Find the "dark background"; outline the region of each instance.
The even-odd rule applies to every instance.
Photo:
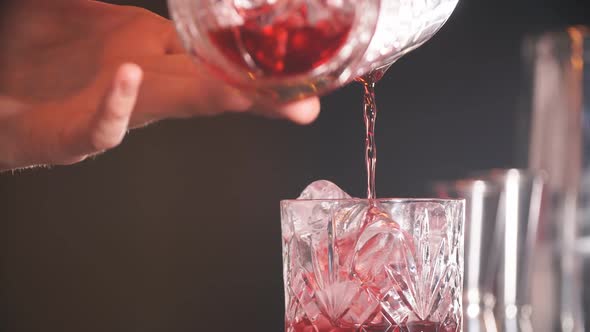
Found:
[[[282,331],[283,314],[279,212],[279,199],[296,197],[307,183],[322,178],[333,180],[354,195],[364,195],[363,132],[360,88],[352,85],[323,99],[323,115],[309,128],[245,115],[165,122],[131,133],[120,148],[77,166],[0,175],[0,331],[120,332],[150,331]],[[527,97],[521,57],[521,42],[526,35],[575,23],[590,23],[590,12],[580,0],[462,0],[451,20],[431,42],[395,64],[378,88],[380,109],[377,136],[379,146],[378,189],[379,196],[414,196],[423,194],[425,186],[432,180],[460,176],[469,171],[495,167],[523,166],[526,158]],[[143,6],[166,15],[164,0],[118,2]]]

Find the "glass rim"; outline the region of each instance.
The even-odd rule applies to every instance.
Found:
[[[431,184],[431,188],[435,190],[452,191],[461,194],[468,194],[472,192],[477,185],[484,184],[484,194],[488,194],[499,193],[506,184],[507,179],[517,174],[523,181],[536,181],[547,182],[547,173],[542,170],[536,170],[516,168],[508,168],[504,169],[498,168],[493,168],[486,170],[479,170],[471,173],[465,178],[446,180],[436,181]]]
[[[280,204],[288,204],[300,202],[302,203],[307,202],[371,202],[371,201],[381,203],[439,203],[452,202],[457,203],[466,202],[466,198],[378,198],[374,199],[362,198],[340,198],[338,199],[286,199],[280,200]]]

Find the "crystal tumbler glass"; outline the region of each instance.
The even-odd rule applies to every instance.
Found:
[[[391,332],[395,331],[422,332],[439,332],[462,331],[463,244],[464,200],[420,199],[381,199],[375,200],[357,199],[299,200],[282,201],[281,206],[283,242],[284,278],[286,302],[285,331],[290,332],[314,331],[319,332]]]

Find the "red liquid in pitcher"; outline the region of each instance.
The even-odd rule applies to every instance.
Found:
[[[305,73],[327,62],[337,53],[346,41],[353,23],[354,15],[341,12],[334,8],[326,19],[321,19],[311,23],[308,18],[306,4],[301,6],[284,17],[276,18],[270,25],[261,25],[259,15],[246,15],[244,24],[240,26],[223,28],[209,32],[212,41],[223,53],[231,61],[249,70],[257,69],[268,75],[281,76]],[[257,12],[265,11],[258,8]]]

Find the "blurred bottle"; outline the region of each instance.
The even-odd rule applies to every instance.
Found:
[[[547,200],[539,231],[539,239],[533,284],[533,331],[583,331],[590,328],[588,321],[590,295],[586,285],[590,285],[590,175],[590,112],[588,107],[590,100],[590,35],[587,29],[580,27],[573,27],[563,31],[544,34],[526,40],[524,49],[530,94],[530,135],[528,145],[528,166],[532,171],[541,170],[547,174]]]

